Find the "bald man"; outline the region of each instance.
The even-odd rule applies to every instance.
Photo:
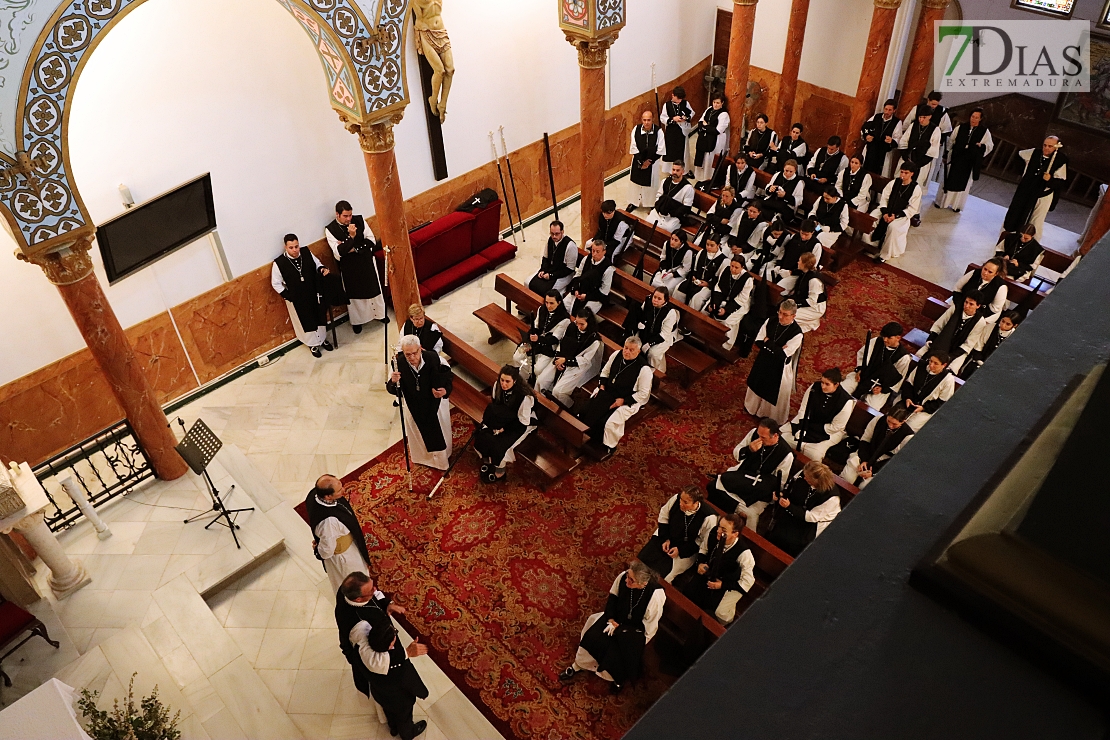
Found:
[[[1020,231],[1027,224],[1033,224],[1036,230],[1035,237],[1038,242],[1042,241],[1044,224],[1047,214],[1054,206],[1067,177],[1066,165],[1068,161],[1058,137],[1050,136],[1044,140],[1041,149],[1032,148],[1020,151],[1019,155],[1025,162],[1024,171],[1004,220],[1004,230],[1013,233]]]
[[[315,555],[323,564],[333,590],[337,591],[346,577],[352,573],[368,574],[369,556],[361,526],[350,503],[344,495],[344,484],[335,476],[326,474],[319,477],[305,500],[305,504],[314,537],[313,548]]]

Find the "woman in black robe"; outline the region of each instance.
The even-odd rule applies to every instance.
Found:
[[[979,179],[981,166],[985,158],[993,149],[993,141],[989,131],[983,121],[983,112],[981,108],[976,108],[972,112],[968,123],[961,124],[952,132],[942,191],[933,204],[938,208],[948,208],[958,213],[965,206],[971,183]]]
[[[1044,252],[1043,248],[1035,238],[1036,228],[1033,224],[1027,224],[1017,232],[1004,234],[996,246],[995,258],[1000,260],[1006,265],[1006,274],[1015,280],[1026,280],[1035,269]]]
[[[475,432],[474,445],[482,460],[481,477],[486,483],[503,480],[506,474],[505,465],[512,461],[510,452],[534,427],[535,420],[533,416],[534,395],[532,390],[520,376],[518,367],[506,365],[501,368],[498,381],[493,388],[493,399],[485,410],[480,428]]]

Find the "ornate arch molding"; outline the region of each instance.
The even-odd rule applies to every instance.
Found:
[[[24,258],[50,251],[93,233],[95,229],[71,177],[67,136],[72,92],[91,52],[125,15],[148,0],[66,0],[51,16],[26,57],[15,120],[15,158],[0,152],[0,207]],[[367,125],[399,117],[408,103],[404,56],[408,0],[277,0],[298,22],[315,44],[328,81],[330,101],[344,122]]]

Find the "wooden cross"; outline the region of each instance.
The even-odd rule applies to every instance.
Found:
[[[32,159],[27,152],[21,151],[16,153],[17,164],[0,170],[0,186],[6,188],[15,187],[17,177],[21,175],[27,180],[28,184],[38,197],[42,197],[41,186],[35,174],[35,170],[39,168],[46,168],[50,166],[50,157],[43,155]]]

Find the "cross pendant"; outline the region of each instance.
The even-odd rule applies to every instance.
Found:
[[[756,474],[755,476],[745,475],[744,477],[752,481],[752,485],[755,486],[761,482],[762,478],[760,474]]]

